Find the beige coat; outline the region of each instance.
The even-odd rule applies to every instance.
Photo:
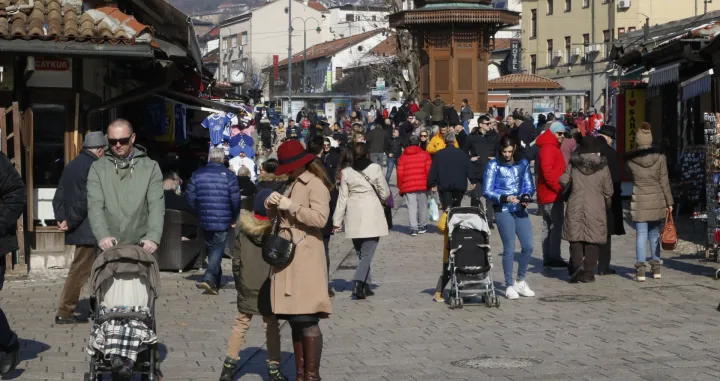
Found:
[[[607,213],[614,190],[612,181],[606,158],[596,153],[589,153],[581,154],[575,151],[571,156],[570,164],[560,179],[560,185],[564,188],[571,184],[570,196],[566,206],[563,233],[563,239],[570,242],[582,242],[598,244],[604,244],[607,240]]]
[[[667,207],[674,205],[670,187],[666,162],[666,158],[655,148],[634,150],[626,154],[626,158],[633,177],[633,190],[630,208],[633,222],[646,222],[662,220],[666,217]]]
[[[371,185],[362,174],[367,175],[385,201],[389,196],[390,191],[382,171],[382,167],[373,163],[366,167],[361,173],[350,167],[341,170],[341,177],[339,187],[339,195],[333,218],[333,226],[340,227],[345,222],[345,234],[348,239],[388,236],[388,228],[383,207]]]
[[[307,170],[288,188],[285,194],[291,199],[292,203],[288,211],[277,211],[276,206],[268,207],[268,217],[272,221],[278,212],[280,212],[280,227],[290,227],[296,244],[294,259],[289,266],[281,270],[273,268],[271,272],[271,301],[273,313],[294,315],[299,314],[315,314],[328,315],[332,313],[328,292],[328,277],[321,230],[326,224],[329,214],[330,194],[321,179]],[[281,237],[290,238],[286,230],[281,232]]]

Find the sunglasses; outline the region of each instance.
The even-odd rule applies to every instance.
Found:
[[[425,134],[419,136],[422,138],[422,137],[426,138],[429,136],[427,135],[423,135]]]
[[[559,137],[564,137],[565,135],[565,133],[563,132],[558,132],[554,134]]]
[[[115,146],[119,143],[124,146],[129,144],[131,139],[131,135],[130,137],[128,137],[117,139],[108,138],[108,142],[110,146]]]

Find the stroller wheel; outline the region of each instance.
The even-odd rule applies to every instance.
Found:
[[[493,307],[494,303],[493,301],[494,297],[490,296],[485,296],[484,299],[485,306],[489,308]]]
[[[500,306],[500,299],[496,296],[492,297],[494,298],[494,303],[493,303],[496,308],[499,308]]]

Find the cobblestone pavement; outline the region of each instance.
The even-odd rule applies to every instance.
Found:
[[[712,266],[692,257],[663,253],[668,268],[661,280],[637,284],[630,277],[634,260],[634,231],[627,226],[628,235],[614,238],[614,261],[619,275],[598,278],[594,284],[570,285],[564,272],[544,272],[541,265],[539,217],[532,216],[536,250],[531,263],[528,281],[538,296],[514,301],[501,300],[501,309],[467,305],[461,310],[449,310],[446,305],[430,301],[440,270],[442,238],[434,227],[427,235],[409,237],[407,209],[401,205],[395,217],[396,227],[390,236],[382,239],[373,264],[376,296],[364,301],[350,301],[349,282],[352,276],[353,253],[331,277],[339,292],[333,301],[334,315],[321,323],[325,341],[321,373],[324,380],[627,380],[717,380],[720,376],[718,360],[720,332],[717,322],[720,315],[715,309],[720,299]],[[230,325],[236,309],[229,263],[225,263],[226,288],[216,298],[199,294],[193,284],[200,273],[163,273],[158,310],[158,332],[162,345],[163,369],[167,380],[218,380]],[[62,280],[10,282],[0,294],[0,303],[23,340],[20,367],[9,379],[28,380],[81,380],[89,362],[83,351],[90,327],[86,324],[72,327],[52,325]],[[265,380],[264,335],[260,321],[254,321],[237,375],[238,380]],[[283,371],[294,376],[289,328],[283,325]],[[350,250],[350,243],[342,237],[333,238],[333,270],[338,267]],[[499,290],[503,290],[501,260],[496,254],[493,275]],[[491,238],[494,254],[502,249],[495,230]],[[562,247],[567,259],[567,243]]]

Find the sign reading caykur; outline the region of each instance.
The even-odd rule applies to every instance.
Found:
[[[62,59],[39,57],[35,57],[35,70],[50,71],[67,71],[71,69],[70,63],[67,59]]]

